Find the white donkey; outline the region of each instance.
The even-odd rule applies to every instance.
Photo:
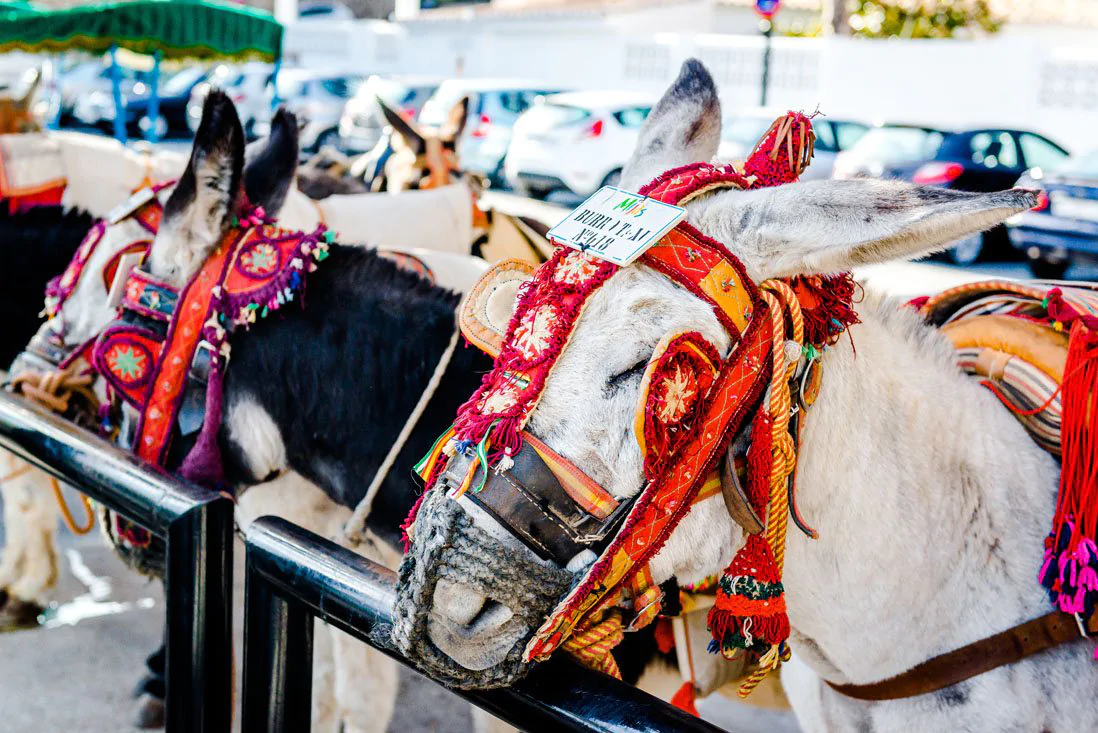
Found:
[[[784,580],[794,656],[782,679],[802,727],[809,731],[1058,731],[1098,729],[1098,672],[1088,644],[1069,643],[928,695],[870,703],[844,696],[827,684],[871,684],[1053,610],[1036,579],[1057,493],[1058,467],[994,396],[959,371],[949,342],[909,310],[869,293],[856,307],[861,323],[823,355],[823,390],[807,415],[797,468],[798,507],[820,534],[817,541],[790,530]],[[1035,205],[1034,191],[973,194],[882,181],[818,181],[750,191],[727,190],[687,203],[688,221],[732,250],[755,281],[801,274],[839,272],[861,265],[923,255]],[[708,304],[646,266],[629,266],[592,296],[550,378],[527,428],[619,499],[635,495],[643,484],[642,455],[632,430],[643,368],[663,336],[697,330],[726,354],[731,342]],[[690,60],[646,122],[621,184],[633,191],[667,169],[714,156],[720,133],[720,107],[711,77],[700,63]],[[532,628],[513,628],[529,611],[501,612],[491,593],[474,590],[452,566],[423,610],[430,614],[422,649],[433,645],[462,669],[491,669],[528,638]],[[718,497],[693,506],[649,567],[655,580],[693,582],[724,569],[745,539]],[[493,519],[460,502],[488,538],[482,556],[530,552]],[[442,497],[421,511],[444,512]]]

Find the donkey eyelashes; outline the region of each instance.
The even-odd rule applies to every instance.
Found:
[[[648,364],[648,359],[642,359],[627,369],[611,376],[607,381],[607,388],[613,390],[623,385],[634,377],[642,375]]]

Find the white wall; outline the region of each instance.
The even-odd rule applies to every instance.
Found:
[[[994,39],[977,41],[816,39],[775,38],[773,44],[770,102],[771,106],[819,110],[829,115],[876,121],[923,122],[949,126],[1012,125],[1041,131],[1073,150],[1098,148],[1098,34],[1077,31],[1065,34],[1011,32]],[[313,66],[334,66],[363,73],[402,73],[476,77],[515,77],[578,88],[626,88],[658,92],[673,78],[683,59],[698,55],[714,73],[727,109],[758,105],[763,40],[758,36],[680,32],[640,33],[638,27],[664,27],[654,15],[631,17],[594,15],[560,20],[530,18],[409,22],[401,25],[378,22],[307,23],[288,28],[286,52]],[[696,23],[705,8],[679,5],[685,22]]]

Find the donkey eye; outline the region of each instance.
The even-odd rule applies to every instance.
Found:
[[[610,377],[607,382],[608,387],[613,388],[621,385],[625,383],[635,376],[639,376],[643,373],[647,366],[649,360],[641,360],[629,368]]]

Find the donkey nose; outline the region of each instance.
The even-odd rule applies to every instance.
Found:
[[[440,579],[437,584],[434,597],[434,605],[435,611],[454,623],[463,626],[469,625],[482,609],[487,601],[486,597],[468,587],[446,579]]]

